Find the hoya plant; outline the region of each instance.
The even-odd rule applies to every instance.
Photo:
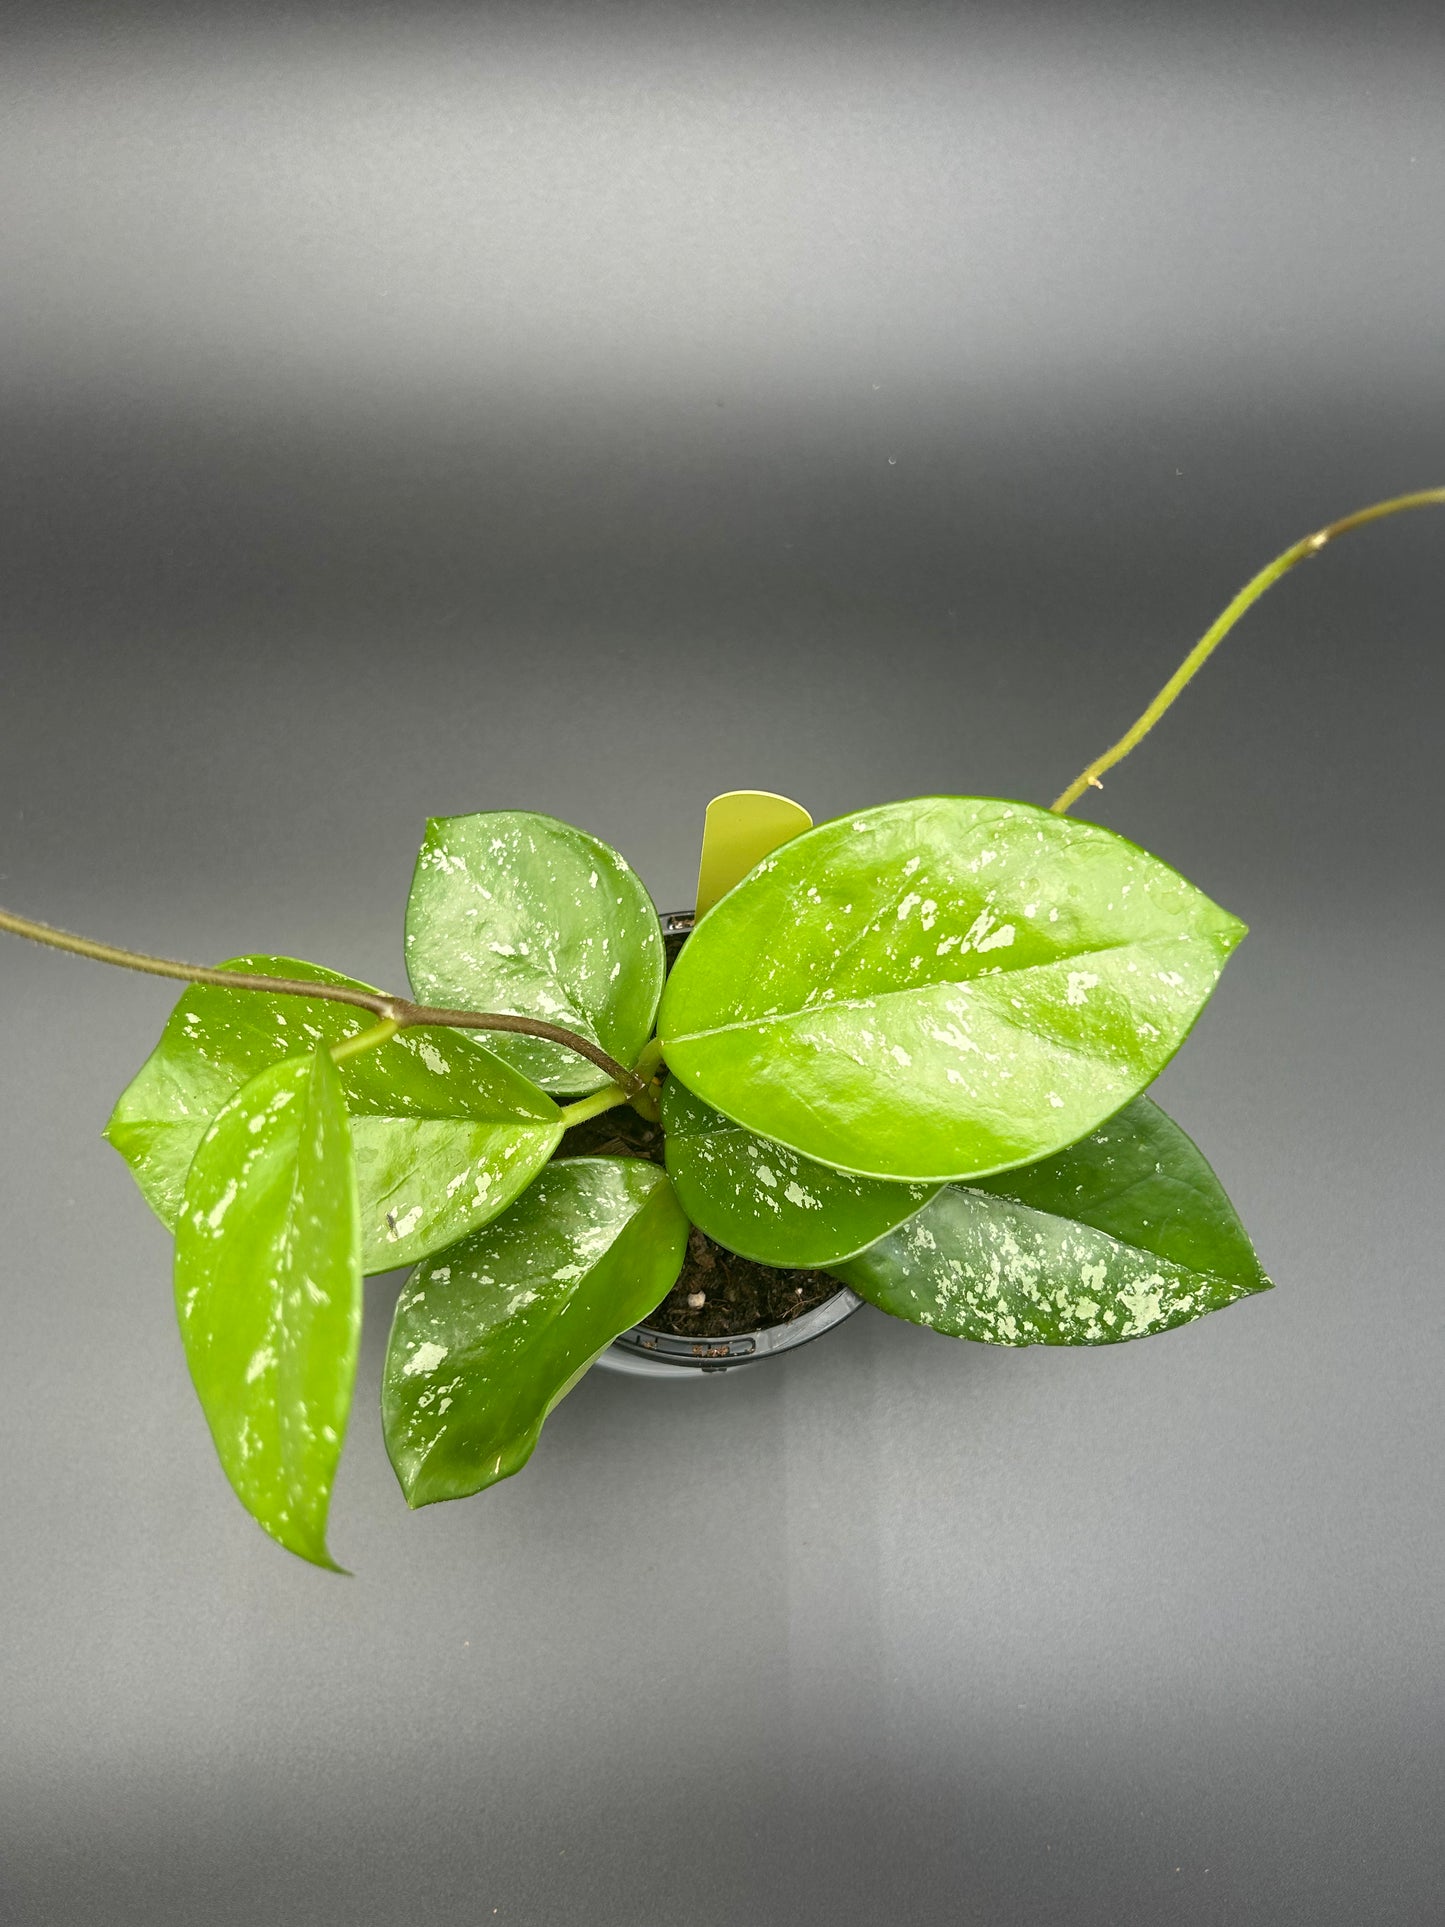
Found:
[[[1145,735],[1250,604],[1277,578],[1347,528],[1445,498],[1440,488],[1374,505],[1297,542],[1241,591],[1131,730],[1046,809],[1021,801],[942,794],[868,808],[814,828],[794,805],[752,827],[720,816],[695,924],[671,964],[655,905],[623,857],[596,838],[542,814],[496,811],[431,821],[417,861],[404,920],[411,998],[288,957],[250,955],[207,969],[115,949],[0,911],[0,927],[84,956],[189,981],[154,1050],[117,1103],[105,1132],[174,1239],[174,1297],[185,1356],[227,1480],[264,1530],[300,1557],[329,1568],[327,1512],[353,1400],[366,1274],[414,1267],[397,1303],[383,1375],[382,1419],[389,1456],[410,1505],[471,1495],[522,1468],[550,1411],[606,1349],[668,1299],[696,1237],[753,1265],[838,1280],[885,1311],[952,1338],[1007,1345],[1102,1345],[1159,1334],[1268,1287],[1247,1234],[1202,1153],[1144,1092],[1187,1037],[1246,927],[1158,857],[1068,810]],[[620,1110],[651,1133],[591,1139],[580,1128]]]

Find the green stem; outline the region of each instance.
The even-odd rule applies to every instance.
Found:
[[[401,1027],[396,1019],[390,1018],[364,1031],[357,1033],[330,1046],[330,1055],[334,1063],[339,1064],[352,1057],[368,1051],[386,1042],[398,1033]]]
[[[350,1004],[400,1028],[423,1026],[517,1033],[554,1042],[595,1064],[624,1088],[624,1095],[643,1092],[644,1082],[589,1039],[558,1025],[509,1013],[486,1013],[419,1005],[402,998],[343,985],[202,967],[103,944],[0,909],[0,930],[89,959],[153,975],[227,989],[310,997]]]
[[[1341,534],[1402,511],[1429,506],[1445,505],[1445,487],[1413,492],[1370,505],[1301,539],[1267,565],[1236,595],[1126,734],[1086,769],[1050,806],[1055,813],[1065,813],[1088,787],[1101,788],[1100,776],[1125,758],[1153,728],[1248,609],[1278,580],[1299,562],[1314,555]]]
[[[641,1051],[633,1071],[642,1082],[642,1087],[629,1095],[632,1106],[645,1120],[656,1123],[661,1119],[658,1077],[663,1065],[663,1046],[655,1035]]]
[[[560,1115],[564,1128],[569,1128],[628,1101],[630,1093],[616,1083],[611,1083],[597,1092],[560,1108]]]
[[[634,1073],[644,1084],[650,1083],[663,1064],[663,1049],[660,1041],[655,1035],[644,1047],[637,1059],[634,1068]]]

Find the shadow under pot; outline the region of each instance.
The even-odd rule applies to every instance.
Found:
[[[596,1363],[603,1368],[651,1378],[695,1382],[701,1374],[724,1371],[791,1351],[832,1329],[859,1310],[864,1301],[850,1289],[824,1273],[767,1267],[733,1254],[693,1228],[682,1272],[667,1299],[644,1321],[620,1336]],[[559,1156],[639,1156],[663,1163],[663,1132],[629,1107],[620,1107],[576,1126],[564,1137]],[[669,968],[692,927],[692,912],[663,914],[661,920]]]

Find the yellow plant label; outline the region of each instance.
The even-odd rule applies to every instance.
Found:
[[[810,814],[795,802],[776,794],[754,790],[738,790],[715,797],[707,806],[695,912],[699,918],[740,881],[760,861],[778,847],[813,826]]]

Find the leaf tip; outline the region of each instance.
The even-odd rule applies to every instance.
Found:
[[[324,1535],[313,1539],[308,1535],[291,1533],[278,1529],[271,1521],[258,1515],[248,1504],[247,1508],[266,1534],[286,1552],[305,1563],[322,1570],[348,1578],[355,1577],[352,1571],[338,1563],[328,1549]]]

